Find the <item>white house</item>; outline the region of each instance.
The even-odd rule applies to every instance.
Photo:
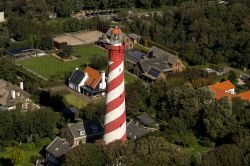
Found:
[[[96,96],[104,96],[106,92],[106,79],[105,72],[100,72],[88,66],[87,66],[85,70],[82,73],[77,67],[74,71],[70,76],[68,86],[72,89],[80,93],[84,93],[85,95],[93,97]]]

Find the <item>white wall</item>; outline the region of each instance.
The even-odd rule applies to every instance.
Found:
[[[0,12],[0,22],[4,21],[4,12]]]
[[[235,89],[230,89],[226,91],[224,91],[231,94],[235,94]]]

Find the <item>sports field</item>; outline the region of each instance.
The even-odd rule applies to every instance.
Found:
[[[105,56],[106,54],[104,50],[97,47],[93,45],[88,45],[90,46],[84,46],[77,48],[76,47],[75,53],[74,53],[77,58],[76,60],[67,62],[64,62],[52,56],[48,55],[47,56],[31,58],[26,60],[18,61],[17,63],[22,65],[27,68],[28,68],[37,73],[40,75],[44,76],[45,78],[52,79],[55,77],[62,76],[66,74],[66,73],[70,73],[72,72],[74,68],[84,66],[89,63],[91,57],[94,56]]]

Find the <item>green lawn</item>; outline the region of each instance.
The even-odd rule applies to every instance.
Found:
[[[32,148],[30,149],[26,150],[22,149],[24,152],[24,158],[21,164],[21,166],[31,166],[35,165],[31,162],[31,156],[35,155],[39,155],[39,153],[42,148]],[[6,166],[11,165],[10,162],[10,155],[11,147],[6,147],[4,152],[0,152],[0,165]]]
[[[66,103],[70,106],[76,107],[78,109],[84,108],[87,104],[87,102],[80,98],[72,94],[66,94],[68,95],[64,95],[63,98]]]
[[[134,45],[134,49],[140,50],[140,51],[144,52],[148,52],[149,50],[149,48],[142,45],[138,43],[137,43],[135,44]]]
[[[71,73],[73,69],[77,67],[81,67],[86,65],[90,62],[90,58],[93,56],[102,56],[106,55],[105,51],[93,45],[88,45],[90,46],[85,46],[77,48],[76,49],[74,53],[75,55],[78,59],[73,61],[68,62],[64,62],[52,56],[47,55],[47,56],[32,58],[26,60],[20,61],[18,61],[18,64],[20,64],[43,76],[49,79],[53,79],[54,77],[63,76],[67,73]]]
[[[125,82],[128,83],[132,83],[137,80],[139,79],[134,75],[133,74],[128,72],[129,71],[125,71]]]

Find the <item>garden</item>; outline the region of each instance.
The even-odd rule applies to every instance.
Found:
[[[21,61],[16,62],[22,65],[27,68],[44,77],[49,79],[62,78],[64,79],[65,75],[70,74],[74,68],[79,67],[77,68],[82,68],[89,64],[90,62],[91,57],[96,56],[103,56],[106,54],[104,50],[93,45],[87,45],[89,46],[84,46],[76,48],[75,49],[73,54],[77,57],[77,59],[73,61],[67,62],[62,61],[52,56],[48,55],[46,56],[33,58]]]

